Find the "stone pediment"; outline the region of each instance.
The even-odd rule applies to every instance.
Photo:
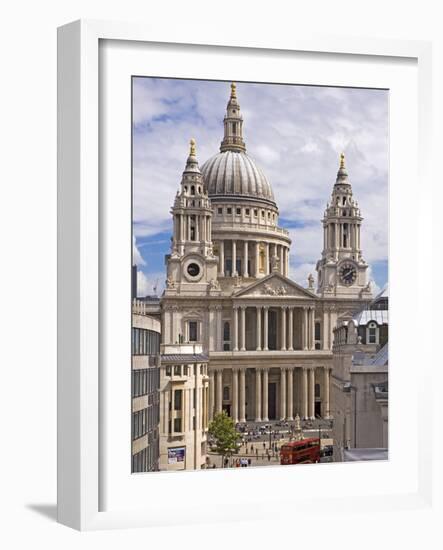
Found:
[[[317,295],[313,292],[304,288],[293,281],[279,274],[274,273],[263,278],[245,288],[243,288],[234,294],[235,297],[258,296],[286,297],[305,298],[309,298],[310,299],[317,298]]]

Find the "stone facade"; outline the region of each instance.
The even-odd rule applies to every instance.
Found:
[[[160,390],[161,394],[160,407],[161,412],[160,427],[160,470],[191,470],[205,468],[207,455],[206,445],[209,420],[209,391],[208,358],[202,354],[202,346],[195,344],[179,344],[177,345],[162,345],[162,357],[160,379]]]
[[[333,371],[331,392],[332,412],[334,419],[334,435],[336,460],[344,460],[344,450],[357,448],[372,449],[388,449],[388,306],[387,291],[377,298],[368,308],[351,316],[345,314],[340,318],[334,331],[333,360]]]
[[[291,243],[287,230],[278,226],[278,208],[269,182],[247,153],[243,135],[243,120],[233,83],[224,121],[224,136],[219,153],[207,161],[200,170],[197,160],[195,141],[191,140],[190,153],[172,209],[173,229],[171,252],[166,258],[167,277],[166,288],[161,300],[162,345],[198,344],[208,360],[208,419],[224,409],[236,422],[254,421],[291,420],[298,414],[302,418],[331,417],[330,385],[333,362],[333,332],[340,314],[359,311],[372,297],[360,243],[361,213],[353,197],[342,155],[336,183],[324,219],[324,248],[317,266],[320,281],[316,290],[311,276],[305,289],[289,278],[289,258]]]

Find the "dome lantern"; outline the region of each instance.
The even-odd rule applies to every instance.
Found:
[[[227,111],[224,120],[224,137],[220,147],[220,152],[229,151],[239,151],[246,152],[246,147],[243,138],[243,119],[240,112],[240,107],[237,100],[236,85],[233,81],[231,84],[231,94],[227,106]]]

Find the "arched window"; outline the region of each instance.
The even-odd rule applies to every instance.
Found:
[[[375,321],[371,321],[367,326],[366,342],[369,344],[378,344],[379,342],[379,332],[377,323]]]
[[[320,384],[316,383],[315,386],[315,396],[316,398],[320,398]]]
[[[230,393],[228,385],[223,388],[223,400],[226,401],[230,399]]]
[[[193,184],[191,187],[191,195],[195,195],[195,187]]]

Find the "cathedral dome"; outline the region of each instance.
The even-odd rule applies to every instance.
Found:
[[[205,162],[201,169],[204,179],[207,191],[211,199],[218,197],[222,197],[226,198],[237,197],[269,201],[275,204],[273,192],[271,186],[263,173],[252,158],[243,151],[230,149],[221,152],[215,155]]]

